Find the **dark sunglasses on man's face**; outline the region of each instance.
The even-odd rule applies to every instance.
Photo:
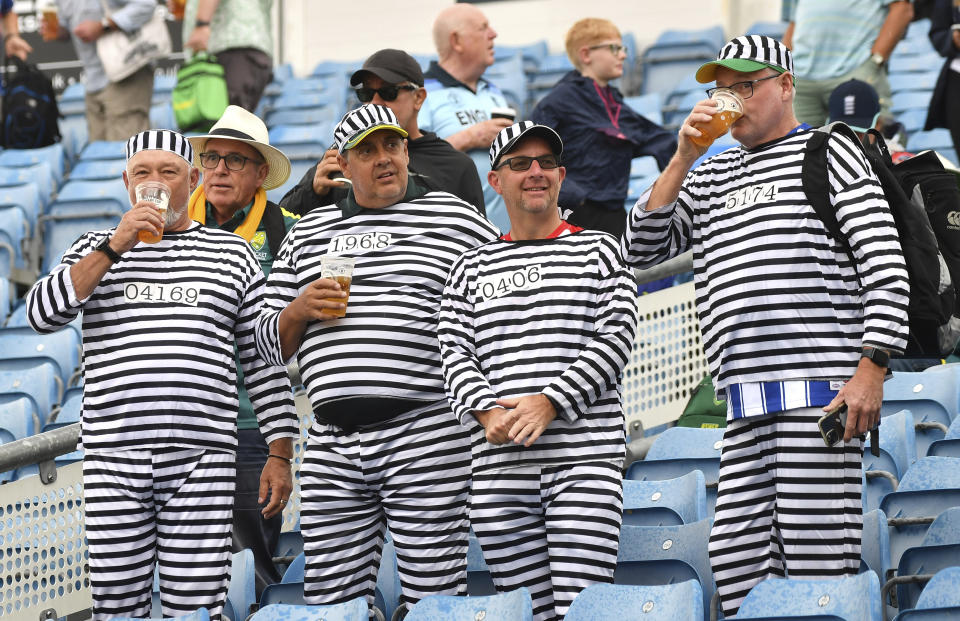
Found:
[[[497,167],[497,169],[507,166],[513,171],[519,172],[528,170],[532,165],[533,161],[536,160],[540,168],[544,170],[556,169],[560,165],[556,156],[551,154],[534,157],[526,156],[518,156],[502,161]]]
[[[406,85],[387,85],[377,89],[362,87],[356,89],[356,95],[361,103],[367,103],[371,102],[375,94],[379,94],[382,100],[387,101],[394,101],[399,94],[399,90],[408,90],[413,91],[417,89],[417,86],[405,84]]]

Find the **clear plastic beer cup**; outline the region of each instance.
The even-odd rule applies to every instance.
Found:
[[[743,100],[735,93],[728,89],[721,88],[716,90],[712,98],[717,104],[717,111],[708,123],[694,123],[693,127],[701,132],[701,136],[691,138],[692,142],[701,147],[708,147],[719,137],[726,133],[734,122],[743,115]]]
[[[50,3],[42,7],[41,12],[41,19],[44,27],[42,39],[45,41],[52,41],[57,39],[59,28],[59,24],[58,7],[54,4]]]
[[[146,201],[154,202],[160,212],[161,219],[165,221],[168,206],[171,192],[168,186],[158,181],[146,181],[136,186],[135,191],[137,202]],[[142,230],[138,232],[138,238],[141,242],[153,244],[161,241],[162,237],[164,224],[161,222],[160,234],[156,235],[149,231]]]
[[[336,280],[347,297],[343,298],[326,298],[327,301],[334,302],[343,303],[345,308],[341,309],[327,309],[328,313],[336,317],[345,317],[346,305],[349,297],[352,279],[352,275],[355,263],[355,258],[325,255],[321,257],[321,278],[327,278]]]

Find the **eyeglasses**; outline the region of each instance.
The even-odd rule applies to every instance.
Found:
[[[356,95],[361,103],[367,103],[371,102],[375,94],[379,94],[382,100],[387,101],[394,101],[399,94],[400,90],[416,91],[418,87],[410,84],[403,84],[401,85],[387,85],[377,89],[362,87],[356,89]]]
[[[738,82],[724,87],[717,87],[706,89],[708,98],[712,98],[715,93],[719,88],[723,88],[731,90],[743,99],[748,99],[754,95],[754,85],[759,82],[775,78],[780,77],[781,73],[777,73],[766,77],[754,80]]]
[[[608,49],[612,55],[617,56],[621,51],[625,54],[628,54],[628,47],[620,44],[613,43],[611,44],[601,44],[587,47],[589,50]]]
[[[218,167],[220,161],[223,160],[228,170],[239,171],[243,169],[247,161],[251,161],[258,165],[262,164],[265,162],[234,153],[230,153],[223,155],[213,152],[204,152],[199,155],[201,166],[207,169],[214,169]]]
[[[498,169],[507,166],[513,171],[519,172],[528,170],[535,159],[542,170],[549,170],[558,168],[560,164],[555,155],[550,154],[535,157],[525,156],[517,156],[503,161],[495,167]]]

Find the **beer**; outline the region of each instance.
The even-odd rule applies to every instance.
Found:
[[[352,276],[337,276],[333,278],[340,286],[341,290],[348,296],[344,298],[326,298],[326,301],[346,304],[349,297]],[[327,312],[333,316],[338,317],[344,317],[346,313],[346,306],[342,309],[327,309]]]
[[[342,298],[325,298],[325,301],[345,304],[344,309],[326,309],[327,313],[335,317],[344,317],[346,313],[346,306],[349,296],[352,280],[352,276],[355,263],[355,259],[350,257],[326,255],[321,257],[321,278],[332,279],[336,281],[346,296]]]
[[[170,0],[170,8],[172,17],[176,20],[183,20],[184,16],[185,6],[186,0]]]
[[[44,41],[52,41],[57,39],[60,27],[58,15],[58,7],[53,4],[48,4],[42,8],[41,17],[43,29],[42,32]]]
[[[694,123],[693,127],[701,132],[702,136],[690,138],[692,142],[701,147],[708,147],[719,137],[726,133],[734,122],[743,115],[743,100],[733,92],[727,89],[718,89],[714,94],[712,100],[717,102],[717,111],[708,123]]]
[[[161,222],[159,235],[147,230],[140,230],[138,233],[138,240],[144,243],[152,244],[160,242],[162,238],[164,224],[170,197],[170,190],[165,184],[155,181],[147,181],[136,186],[135,191],[137,202],[148,201],[154,203],[159,211],[162,222]]]

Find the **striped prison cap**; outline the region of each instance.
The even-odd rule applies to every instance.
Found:
[[[409,135],[399,124],[395,114],[388,107],[375,104],[365,104],[345,114],[334,130],[334,136],[337,149],[341,153],[356,146],[372,132],[382,129],[390,129],[405,138]]]
[[[175,154],[183,158],[192,166],[193,162],[193,149],[186,137],[179,133],[169,130],[159,129],[143,131],[131,137],[126,144],[126,160],[129,161],[132,156],[141,151],[148,150],[164,150]]]
[[[699,68],[696,73],[696,80],[701,83],[714,82],[717,67],[722,66],[737,72],[748,73],[765,68],[769,68],[781,73],[788,72],[793,74],[793,61],[791,52],[783,43],[771,37],[759,35],[744,35],[736,38],[727,43],[719,52],[717,60],[706,63]]]
[[[496,170],[502,156],[508,153],[522,137],[530,135],[539,135],[548,142],[555,156],[559,159],[563,151],[563,144],[559,135],[551,127],[536,124],[531,121],[520,121],[500,131],[496,136],[490,147],[489,154],[492,169]]]

